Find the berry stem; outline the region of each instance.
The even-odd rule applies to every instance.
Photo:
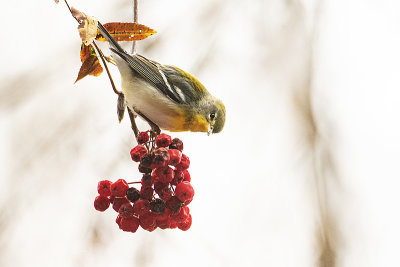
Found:
[[[133,182],[128,182],[128,184],[134,184],[141,183],[141,181],[137,181]]]

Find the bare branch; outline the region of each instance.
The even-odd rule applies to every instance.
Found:
[[[133,0],[133,7],[134,19],[134,23],[138,23],[138,0]],[[134,55],[136,52],[136,41],[133,41],[132,46],[131,54]]]
[[[101,50],[100,50],[95,42],[93,42],[93,44],[97,51],[100,56],[101,59],[105,68],[111,84],[114,92],[115,93],[118,95],[122,94],[121,92],[117,90],[112,78],[112,77],[110,73],[104,58],[104,56]]]
[[[76,19],[79,24],[80,22],[76,16],[74,16],[74,12],[69,5],[67,1],[68,0],[64,0],[64,1],[70,12],[72,16]]]

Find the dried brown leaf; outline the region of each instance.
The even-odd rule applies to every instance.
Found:
[[[78,76],[75,82],[75,83],[88,75],[91,75],[96,77],[100,75],[103,71],[103,69],[96,54],[92,46],[85,46],[83,43],[81,50],[81,57],[82,65],[79,71]]]
[[[82,43],[80,54],[81,61],[82,63],[92,54],[96,56],[98,56],[97,55],[92,45],[90,45],[86,46],[86,45]]]
[[[144,25],[136,23],[111,22],[113,23],[107,23],[103,25],[112,36],[118,41],[127,41],[142,40],[156,33],[156,31]],[[97,33],[96,40],[105,41],[105,38],[98,31]]]

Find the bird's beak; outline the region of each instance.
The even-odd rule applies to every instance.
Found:
[[[208,132],[208,137],[211,133],[212,135],[213,129],[213,128],[210,124]]]

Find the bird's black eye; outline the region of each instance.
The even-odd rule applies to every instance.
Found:
[[[209,114],[211,120],[213,120],[215,118],[215,114],[213,111],[211,114],[210,112],[210,116]]]

